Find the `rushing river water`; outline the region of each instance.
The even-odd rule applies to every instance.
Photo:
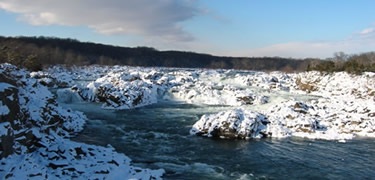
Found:
[[[228,109],[228,107],[210,106],[200,106],[169,102],[162,102],[153,105],[137,109],[117,111],[101,109],[99,104],[91,103],[82,103],[62,104],[67,107],[84,112],[89,118],[84,130],[74,140],[91,144],[104,145],[110,144],[119,152],[124,153],[131,158],[136,166],[155,169],[162,168],[166,170],[165,179],[291,179],[375,179],[375,139],[358,138],[342,143],[336,141],[314,140],[295,138],[287,138],[281,139],[269,138],[249,140],[228,140],[207,138],[189,135],[190,128],[203,114]]]

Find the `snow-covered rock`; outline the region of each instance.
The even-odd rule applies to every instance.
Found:
[[[375,96],[375,73],[364,73],[360,75],[353,75],[343,72],[335,73],[305,72],[299,73],[265,72],[226,70],[164,68],[147,68],[120,66],[91,66],[87,67],[74,67],[70,68],[52,67],[44,72],[48,78],[60,76],[63,72],[72,78],[75,85],[67,89],[57,90],[59,101],[69,103],[83,100],[104,103],[102,108],[113,109],[130,109],[144,106],[158,102],[158,98],[163,98],[167,100],[203,105],[221,105],[226,107],[233,106],[237,108],[252,108],[261,110],[270,122],[267,126],[267,136],[279,137],[295,136],[326,139],[347,139],[358,135],[363,136],[374,136]],[[299,100],[284,101],[290,97],[295,97]],[[83,81],[87,82],[82,84],[76,82]],[[310,99],[320,99],[312,101]]]
[[[220,112],[216,114],[203,115],[200,120],[195,123],[191,130],[191,134],[195,134],[209,137],[213,136],[229,138],[275,137],[279,138],[292,136],[309,138],[314,139],[320,139],[335,140],[350,139],[356,136],[362,136],[375,137],[375,110],[365,106],[352,104],[352,108],[348,109],[349,105],[342,105],[340,101],[330,103],[330,99],[323,99],[323,98],[308,104],[298,101],[290,100],[274,105],[262,114],[257,113],[247,110],[238,109]]]
[[[176,99],[184,101],[188,103],[197,104],[220,105],[238,106],[245,105],[260,104],[264,104],[268,102],[268,98],[265,96],[260,96],[255,94],[252,90],[248,89],[241,88],[230,85],[226,85],[219,83],[213,83],[200,82],[192,84],[185,84],[181,86],[175,86],[170,90]]]
[[[70,90],[74,93],[78,93],[83,100],[95,102],[104,102],[103,108],[110,109],[129,109],[136,108],[156,103],[158,98],[164,95],[168,89],[174,86],[180,86],[180,85],[188,82],[192,83],[194,82],[193,78],[194,74],[187,72],[165,72],[152,68],[135,68],[114,66],[111,70],[103,76],[89,83],[85,86],[73,86]]]
[[[5,157],[13,153],[22,154],[35,148],[35,144],[39,142],[41,137],[40,133],[44,133],[48,134],[53,132],[62,137],[67,137],[82,130],[86,117],[81,113],[77,112],[73,112],[69,109],[64,109],[58,106],[53,96],[46,87],[38,83],[36,79],[30,77],[27,72],[14,66],[7,64],[2,64],[0,67],[2,70],[0,77],[2,81],[2,87],[7,87],[1,89],[0,101],[2,102],[2,106],[8,106],[8,113],[2,113],[0,122],[4,128],[9,129],[4,138],[8,139],[1,142],[7,144],[2,147],[4,148],[1,157]]]
[[[267,133],[272,137],[300,136],[306,134],[306,136],[313,134],[317,131],[323,129],[319,124],[320,120],[319,115],[316,114],[313,107],[301,102],[293,100],[288,100],[290,101],[283,102],[274,106],[270,108],[266,114],[270,121],[270,123],[267,129]]]
[[[364,73],[360,75],[355,75],[344,72],[339,72],[327,74],[323,74],[319,72],[311,71],[313,72],[306,72],[293,75],[296,83],[292,87],[293,89],[298,90],[303,90],[309,93],[329,98],[333,96],[345,96],[345,99],[373,99],[375,95],[375,73]]]
[[[9,64],[1,64],[0,67],[0,111],[0,179],[70,179],[74,178],[79,179],[160,179],[165,170],[152,170],[133,167],[129,158],[122,154],[116,153],[112,147],[100,147],[72,141],[68,138],[82,130],[86,117],[81,113],[66,109],[61,108],[56,102],[53,95],[49,92],[46,86],[40,84],[37,79],[31,78],[28,72]]]
[[[53,66],[43,71],[35,72],[30,73],[31,77],[38,79],[40,83],[49,87],[66,88],[73,86],[75,83],[75,81],[94,81],[99,78],[105,75],[109,70],[109,66],[74,66],[70,67],[60,66]]]
[[[266,73],[264,72],[253,72],[251,73],[247,73],[247,75],[242,75],[238,74],[235,76],[233,81],[246,86],[258,87],[264,89],[280,90],[284,91],[288,91],[290,87],[293,82],[289,75],[279,72]]]
[[[63,88],[68,87],[73,85],[73,80],[71,75],[63,71],[64,72],[59,71],[55,68],[57,71],[51,74],[40,71],[38,72],[34,72],[30,73],[30,75],[33,79],[34,78],[38,79],[39,83],[49,87],[56,87]]]
[[[35,151],[21,155],[11,155],[6,158],[0,160],[0,178],[5,179],[80,179],[84,180],[89,179],[138,179],[143,180],[156,179],[160,179],[164,172],[164,170],[154,170],[138,168],[131,165],[131,160],[125,155],[118,153],[111,147],[103,147],[79,143],[65,139],[61,139],[57,138],[41,144],[42,147],[37,148]]]
[[[271,126],[269,132],[275,137],[281,137],[288,134],[295,136],[324,139],[350,139],[357,135],[364,136],[375,137],[375,118],[371,116],[375,110],[368,107],[357,104],[347,105],[349,104],[342,104],[342,101],[337,101],[322,98],[317,101],[313,101],[311,105],[307,105],[300,102],[296,102],[292,100],[275,106],[269,110],[269,118]],[[303,110],[296,109],[297,104],[303,104]]]
[[[143,80],[138,74],[118,73],[114,73],[110,72],[105,76],[87,85],[87,88],[78,91],[84,99],[99,102],[104,102],[103,108],[114,109],[128,109],[140,107],[147,105],[152,104],[157,102],[158,90],[160,90],[160,86],[154,84],[150,81]]]
[[[266,126],[269,122],[265,116],[261,114],[247,110],[239,109],[234,110],[226,111],[215,114],[203,115],[200,120],[195,123],[189,133],[193,134],[210,137],[231,138],[247,139],[252,138],[258,138],[266,136],[265,132]]]
[[[196,76],[194,76],[192,81],[185,82],[181,85],[173,86],[169,91],[173,96],[173,98],[182,101],[189,103],[196,104],[218,105],[235,106],[248,105],[259,104],[263,104],[268,103],[269,97],[264,95],[258,94],[248,87],[251,87],[246,84],[242,84],[243,76],[233,75],[235,72],[230,70],[226,71],[214,70],[201,70],[201,72],[197,71]]]

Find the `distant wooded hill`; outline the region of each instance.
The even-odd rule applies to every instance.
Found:
[[[159,51],[153,48],[145,47],[138,47],[134,48],[113,46],[87,42],[82,42],[72,39],[66,39],[47,37],[0,37],[0,62],[8,62],[35,70],[39,69],[41,65],[53,65],[57,64],[76,65],[88,65],[92,64],[109,65],[149,66],[196,68],[214,68],[231,69],[264,70],[304,71],[312,60],[308,59],[303,60],[289,59],[277,57],[221,57],[191,52],[173,51]]]

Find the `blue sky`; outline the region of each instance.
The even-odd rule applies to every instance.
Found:
[[[375,1],[371,0],[354,1],[350,0],[316,0],[312,1],[290,0],[277,1],[265,0],[238,0],[234,1],[220,0],[213,1],[209,0],[112,0],[105,1],[99,0],[67,0],[63,1],[51,0],[0,0],[0,35],[7,36],[51,36],[67,38],[74,38],[79,40],[123,46],[151,46],[161,50],[183,50],[227,56],[258,56],[307,57],[319,57],[323,58],[332,56],[334,52],[343,51],[347,53],[357,53],[375,50]]]

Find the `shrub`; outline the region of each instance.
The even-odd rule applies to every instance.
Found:
[[[33,55],[28,56],[25,60],[23,66],[29,70],[32,71],[38,71],[42,70],[42,65],[39,61],[37,57]]]

